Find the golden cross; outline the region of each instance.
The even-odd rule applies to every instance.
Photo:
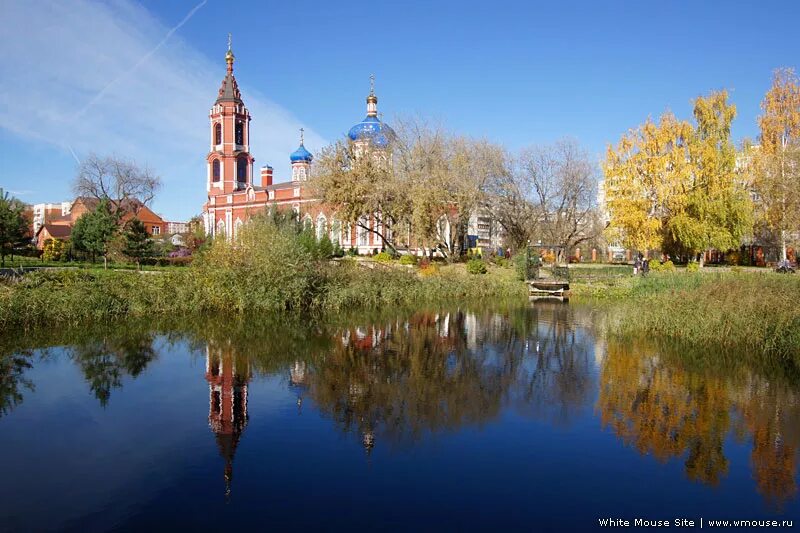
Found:
[[[304,143],[304,128],[301,127],[300,130],[300,137],[301,145],[305,144]]]
[[[374,95],[374,86],[375,78],[374,74],[371,74],[370,77],[370,95]]]
[[[228,35],[228,51],[231,51],[232,43],[232,35],[230,32]]]

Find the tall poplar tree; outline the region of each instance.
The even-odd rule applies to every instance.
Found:
[[[709,96],[697,98],[694,103],[694,116],[697,124],[689,145],[690,160],[692,167],[688,183],[684,186],[685,194],[673,200],[674,212],[668,223],[667,248],[691,258],[708,249],[727,250],[739,247],[744,236],[752,227],[752,206],[743,183],[736,177],[736,151],[731,139],[731,124],[736,115],[736,107],[728,102],[728,91],[713,91]]]
[[[22,242],[27,231],[27,222],[24,215],[24,204],[16,198],[10,196],[0,188],[0,266],[5,266],[5,257],[9,252],[13,254],[14,247],[19,245]]]
[[[779,234],[781,245],[781,260],[787,259],[787,243],[788,233],[800,228],[800,83],[793,69],[783,68],[774,72],[772,85],[761,104],[763,114],[759,117],[760,137],[761,145],[753,165],[754,176],[753,183],[759,198],[759,213],[771,228]]]

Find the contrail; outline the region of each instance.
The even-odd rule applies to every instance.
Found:
[[[124,72],[111,81],[96,94],[74,117],[73,121],[79,118],[105,94],[110,87],[126,76],[132,73],[143,63],[159,50],[166,41],[179,29],[202,7],[208,2],[204,0],[194,7],[176,26],[169,30],[163,39],[151,50],[139,59],[128,71]]]
[[[67,147],[79,166],[81,165],[81,161],[80,160],[72,148],[71,145],[67,144]]]

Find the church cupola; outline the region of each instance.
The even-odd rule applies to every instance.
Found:
[[[378,98],[375,94],[374,87],[375,76],[371,74],[370,79],[370,92],[366,99],[367,105],[367,115],[362,121],[351,128],[348,133],[348,138],[361,147],[381,148],[387,148],[392,140],[396,137],[395,132],[379,118],[377,107]]]
[[[229,33],[228,40],[228,47],[225,58],[227,68],[215,102],[209,114],[211,133],[210,151],[207,157],[208,174],[207,189],[210,195],[239,191],[253,185],[252,171],[254,159],[249,152],[250,144],[250,123],[251,117],[242,99],[236,78],[233,73],[235,57],[231,45],[231,37]]]
[[[292,181],[306,181],[310,174],[310,167],[313,157],[311,153],[304,147],[304,129],[300,128],[300,146],[290,155],[290,159],[292,166]]]

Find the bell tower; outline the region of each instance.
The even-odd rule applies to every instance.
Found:
[[[218,91],[218,96],[210,112],[210,149],[207,159],[207,189],[209,196],[243,190],[253,183],[253,158],[250,153],[250,123],[251,117],[241,98],[241,94],[233,72],[235,58],[231,46],[231,37],[229,33],[228,40],[228,48],[225,58],[227,66],[227,72]]]

